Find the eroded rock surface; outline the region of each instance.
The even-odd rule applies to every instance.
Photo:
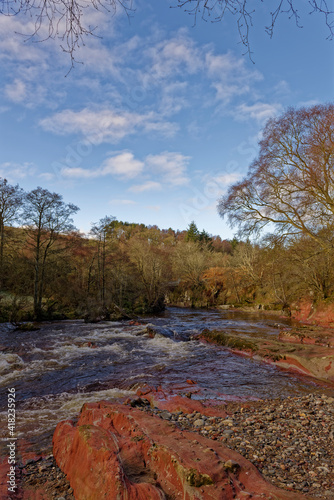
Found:
[[[84,405],[76,425],[71,421],[60,422],[56,429],[53,441],[54,456],[59,466],[66,474],[74,491],[74,496],[81,500],[106,499],[111,500],[115,499],[146,500],[181,498],[185,500],[236,499],[290,499],[298,500],[306,497],[298,493],[281,490],[267,482],[255,467],[241,455],[219,443],[197,434],[177,428],[174,423],[129,406],[101,402]]]
[[[324,381],[334,383],[334,350],[332,337],[333,332],[322,334],[312,335],[310,330],[307,336],[304,330],[302,335],[298,329],[293,330],[291,334],[286,330],[279,334],[278,338],[269,339],[259,337],[253,338],[249,335],[227,334],[223,331],[212,331],[205,329],[201,334],[199,338],[203,340],[225,346],[237,354],[249,356],[258,361],[264,361],[289,371],[298,373]]]

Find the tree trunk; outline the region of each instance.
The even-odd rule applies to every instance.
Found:
[[[0,219],[0,290],[2,289],[3,285],[3,263],[4,245],[4,224],[2,219]]]
[[[40,272],[40,246],[41,234],[41,230],[40,225],[37,230],[36,240],[35,257],[35,269],[34,292],[34,319],[39,319],[41,315],[41,308],[39,302],[39,294]]]

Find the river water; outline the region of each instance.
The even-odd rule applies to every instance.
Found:
[[[0,325],[0,353],[1,421],[5,423],[7,416],[7,388],[16,388],[16,431],[18,439],[32,444],[32,450],[50,452],[52,434],[58,421],[77,416],[83,403],[108,399],[133,396],[138,388],[146,384],[167,389],[173,388],[180,393],[185,393],[187,386],[186,380],[190,378],[196,382],[194,398],[203,399],[217,398],[222,400],[287,397],[313,392],[334,395],[333,388],[318,385],[309,379],[289,374],[269,365],[232,354],[225,348],[198,342],[195,337],[205,328],[214,328],[249,336],[278,336],[276,321],[245,313],[226,311],[215,311],[168,308],[161,316],[145,318],[139,326],[128,321],[87,324],[79,320],[39,324],[41,330],[29,332],[15,331],[11,325]],[[158,333],[152,338],[143,334],[147,323]],[[4,425],[0,434],[0,438],[6,438],[9,432]]]

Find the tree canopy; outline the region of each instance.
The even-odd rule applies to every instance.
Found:
[[[324,247],[332,247],[334,239],[334,104],[328,104],[298,109],[290,108],[282,116],[268,120],[263,132],[263,139],[259,142],[260,150],[259,155],[250,166],[247,176],[241,181],[231,186],[226,195],[222,197],[219,203],[218,210],[222,217],[227,216],[230,226],[238,226],[243,234],[248,235],[272,227],[280,234],[286,237],[305,234]]]
[[[62,201],[62,196],[56,193],[52,193],[46,189],[38,187],[25,195],[24,204],[22,217],[28,237],[29,246],[33,249],[34,257],[34,317],[38,319],[41,315],[45,272],[48,260],[52,247],[61,235],[67,234],[75,230],[73,223],[72,216],[80,209],[72,203],[66,204]]]

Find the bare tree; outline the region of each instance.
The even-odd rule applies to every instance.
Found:
[[[7,179],[0,178],[0,288],[1,290],[3,279],[3,263],[4,255],[5,233],[5,226],[13,221],[18,218],[19,210],[22,203],[23,191],[18,185],[12,186],[8,183]]]
[[[310,237],[324,248],[332,248],[334,240],[334,104],[329,104],[297,109],[291,108],[280,117],[269,120],[265,127],[258,157],[253,162],[245,179],[231,186],[227,194],[220,199],[218,210],[221,216],[227,216],[231,226],[237,225],[243,234],[249,234],[272,228],[285,237],[304,234]]]
[[[87,36],[96,36],[96,27],[86,23],[90,18],[90,14],[92,10],[115,14],[118,8],[122,8],[128,15],[133,11],[132,6],[133,0],[0,0],[0,13],[7,16],[15,16],[21,13],[29,15],[34,23],[34,29],[32,33],[24,34],[28,39],[32,38],[39,41],[44,41],[48,39],[56,39],[60,41],[60,45],[63,51],[69,54],[73,65],[75,61],[75,51],[81,46],[85,45],[84,41]],[[40,39],[36,39],[38,35],[42,35]]]
[[[106,268],[107,246],[107,241],[108,235],[110,236],[112,229],[111,225],[114,220],[115,222],[115,217],[111,216],[106,216],[95,223],[94,223],[90,232],[95,238],[97,242],[97,252],[98,274],[98,286],[100,294],[100,298],[102,306],[105,307],[106,279]]]
[[[177,5],[194,17],[194,23],[195,25],[199,16],[206,21],[217,22],[221,21],[227,14],[231,14],[235,17],[240,40],[249,54],[251,54],[249,35],[253,24],[253,16],[257,8],[255,2],[251,0],[177,0]],[[295,20],[296,26],[301,27],[302,21],[296,0],[277,0],[270,8],[268,19],[268,23],[264,30],[272,37],[276,26],[277,20],[282,14],[286,14],[290,18]],[[334,28],[333,9],[329,8],[328,4],[326,0],[309,0],[310,9],[310,13],[316,12],[322,14],[326,25],[328,29],[328,38],[333,40],[334,34]]]
[[[73,64],[75,60],[75,50],[84,44],[86,36],[97,36],[96,26],[87,25],[86,20],[90,18],[89,14],[92,9],[113,14],[120,8],[130,15],[133,11],[133,0],[0,0],[0,13],[9,16],[14,16],[22,13],[30,15],[34,23],[34,31],[28,37],[36,38],[36,35],[41,35],[41,40],[50,39],[59,39],[61,47],[64,51],[69,53]],[[240,40],[247,52],[251,54],[249,35],[252,25],[252,18],[257,8],[255,0],[169,0],[172,7],[178,7],[194,17],[195,24],[198,17],[215,22],[221,21],[228,14],[235,16]],[[297,26],[301,27],[301,17],[296,0],[276,0],[269,13],[268,24],[265,29],[271,38],[278,19],[284,13],[295,20]],[[327,0],[309,0],[310,13],[316,12],[322,14],[328,30],[328,38],[332,39],[334,35],[334,27],[333,10],[328,5]]]
[[[23,218],[27,232],[28,242],[33,250],[34,260],[34,317],[37,319],[41,317],[44,282],[48,258],[55,243],[61,236],[74,230],[72,215],[76,213],[80,208],[72,204],[65,204],[62,200],[62,196],[56,193],[52,193],[45,189],[38,187],[25,195]],[[65,247],[57,248],[58,252],[62,251]]]

